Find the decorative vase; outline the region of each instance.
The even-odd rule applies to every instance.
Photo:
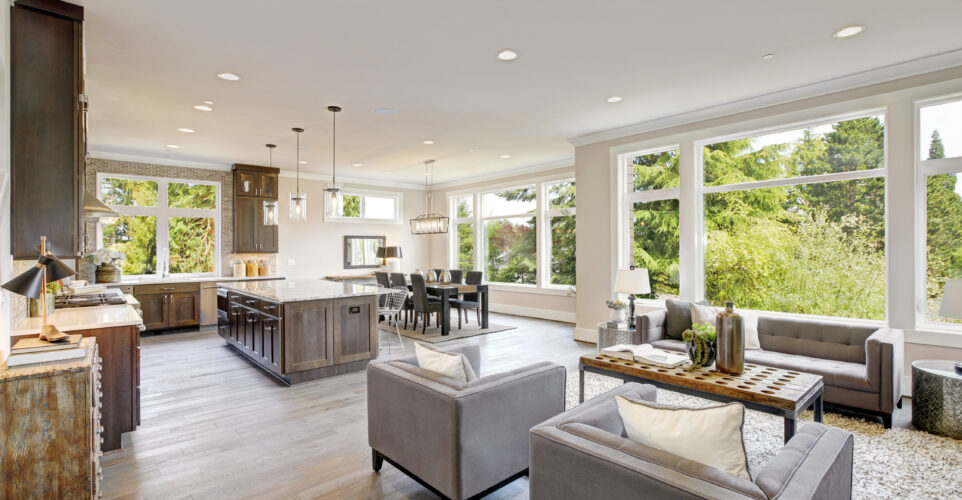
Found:
[[[626,311],[623,309],[609,309],[610,314],[609,317],[610,321],[620,322],[624,322],[626,319]]]
[[[712,342],[704,340],[697,340],[686,342],[687,349],[687,353],[691,362],[691,368],[695,369],[709,366],[716,361],[716,342]]]
[[[453,280],[452,279],[450,272],[447,270],[443,270],[440,274],[439,278],[438,278],[440,282],[445,283],[449,283]]]
[[[433,283],[437,282],[438,278],[437,275],[434,270],[429,270],[426,275],[425,277],[425,281],[429,283]]]
[[[42,303],[41,299],[30,299],[29,300],[30,317],[38,317],[43,316]],[[46,295],[46,314],[49,315],[53,314],[55,307],[55,294],[47,292]]]
[[[116,283],[121,281],[122,273],[120,267],[112,264],[105,263],[97,267],[95,275],[96,281],[98,283]]]
[[[744,368],[744,333],[742,316],[734,312],[734,303],[728,300],[725,304],[725,310],[718,314],[716,322],[717,328],[716,336],[717,350],[716,368],[719,372],[736,375],[741,374]]]

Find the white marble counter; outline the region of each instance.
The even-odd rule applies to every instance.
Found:
[[[378,286],[372,285],[345,283],[316,279],[292,279],[294,280],[274,281],[219,282],[219,287],[259,297],[268,300],[282,303],[304,301],[319,300],[378,295]]]
[[[179,278],[175,277],[161,278],[150,278],[123,280],[116,283],[96,283],[109,287],[139,285],[162,284],[205,282],[222,282],[245,281],[284,280],[283,276],[272,276],[244,277],[223,277],[209,276],[190,278]]]
[[[100,328],[137,325],[143,325],[143,320],[131,305],[106,305],[104,306],[81,307],[58,309],[47,318],[47,322],[54,325],[63,332]],[[15,329],[11,332],[11,336],[39,334],[42,324],[42,317],[31,317],[25,319],[16,325]]]

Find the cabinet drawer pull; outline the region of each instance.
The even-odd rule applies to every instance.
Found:
[[[172,291],[177,289],[174,287],[163,287],[160,289],[167,291]]]

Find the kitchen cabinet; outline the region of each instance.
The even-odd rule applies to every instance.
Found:
[[[140,285],[134,287],[134,296],[140,303],[144,324],[146,330],[157,330],[198,326],[200,322],[201,309],[200,304],[200,283],[176,283],[172,284]]]
[[[35,248],[42,235],[47,236],[50,250],[59,257],[77,257],[82,251],[82,213],[86,166],[86,137],[85,130],[86,98],[84,94],[83,55],[83,7],[57,0],[16,0],[10,12],[10,67],[11,251],[14,258],[34,259],[38,256]]]
[[[235,189],[234,192],[236,196],[255,197],[274,200],[278,199],[278,185],[279,169],[252,165],[235,164],[233,168],[234,172]]]
[[[278,226],[267,226],[263,224],[263,207],[264,199],[248,197],[236,197],[234,205],[234,253],[278,253]]]
[[[263,301],[249,296],[229,292],[228,297],[229,323],[225,329],[226,335],[225,340],[248,358],[273,373],[281,376],[283,320],[279,315],[282,310],[280,304]]]

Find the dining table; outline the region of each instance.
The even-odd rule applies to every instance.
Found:
[[[429,295],[434,295],[439,297],[442,305],[441,318],[441,335],[445,336],[450,334],[450,303],[449,299],[461,296],[463,294],[478,293],[478,297],[481,315],[481,328],[485,329],[489,327],[488,292],[488,285],[483,284],[477,285],[471,285],[455,283],[433,282],[426,282],[425,287]],[[407,288],[412,289],[409,277]]]

